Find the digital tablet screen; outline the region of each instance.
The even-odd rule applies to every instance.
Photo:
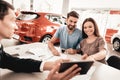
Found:
[[[81,68],[80,73],[81,74],[86,74],[92,65],[94,61],[81,61],[83,62],[80,61],[78,62],[67,62],[61,63],[61,65],[59,71],[59,72],[63,72],[75,64],[79,65],[77,66]]]

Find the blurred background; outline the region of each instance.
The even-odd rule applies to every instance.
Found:
[[[15,12],[18,12],[25,11],[37,13],[37,12],[52,13],[61,15],[65,17],[66,17],[66,14],[72,10],[73,10],[77,11],[80,15],[79,22],[78,20],[77,26],[80,30],[81,28],[82,22],[83,22],[85,18],[91,17],[95,19],[99,27],[100,33],[101,35],[105,40],[107,44],[108,50],[108,55],[115,55],[120,56],[120,0],[5,0],[12,4],[15,8]],[[19,40],[13,39],[9,40],[7,39],[3,39],[2,42],[5,48],[6,47],[20,44],[21,41],[18,39]]]

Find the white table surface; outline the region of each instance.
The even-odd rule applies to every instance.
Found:
[[[114,68],[104,64],[97,62],[95,62],[93,66],[94,68],[95,66],[95,71],[93,73],[90,77],[91,78],[86,80],[120,80],[120,70],[118,70]],[[28,50],[35,48],[40,48],[45,50],[44,53],[48,53],[49,55],[53,55],[52,54],[49,50],[46,44],[38,43],[34,43],[30,44],[27,44],[14,46],[5,48],[4,50],[8,53],[12,55],[17,54],[15,53],[19,54],[20,57],[30,58],[29,57],[34,59],[41,60],[41,58],[42,57],[36,57],[35,55],[31,54],[30,54],[26,51],[30,51]],[[16,73],[12,71],[5,69],[1,69],[0,67],[0,80],[45,80],[45,79],[47,76],[49,72],[50,71],[45,71],[41,73],[42,72],[32,73]],[[62,58],[66,58],[66,57],[74,60],[78,60],[79,59],[80,61],[80,55],[76,54],[77,55],[69,55],[65,56],[63,53],[63,56],[59,57],[55,57],[55,56],[48,57],[48,59],[44,58],[46,59],[42,59],[43,60],[48,60],[48,61],[57,59]],[[80,77],[75,77],[75,79],[73,80],[80,80]],[[58,49],[59,51],[59,48]]]

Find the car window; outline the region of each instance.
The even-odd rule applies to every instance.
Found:
[[[45,17],[52,22],[55,23],[62,25],[63,25],[65,24],[65,20],[66,18],[62,16],[49,14],[50,15],[46,15]]]
[[[38,18],[38,15],[37,14],[29,13],[21,13],[17,18],[17,19],[22,20],[32,20]]]

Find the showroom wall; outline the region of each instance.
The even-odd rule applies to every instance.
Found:
[[[14,5],[14,6],[16,10],[19,9],[23,11],[24,10],[31,11],[35,11],[48,12],[57,13],[61,14],[62,12],[62,8],[63,0],[5,0],[7,1]]]
[[[26,10],[39,11],[50,12],[62,14],[66,16],[67,12],[72,11],[70,10],[74,10],[77,11],[80,15],[80,17],[77,28],[81,28],[82,23],[84,19],[88,17],[92,17],[97,21],[100,31],[101,35],[104,36],[105,36],[106,29],[109,28],[113,28],[111,29],[115,28],[115,30],[117,26],[120,26],[120,0],[5,0],[7,1],[12,4],[13,4],[16,10],[20,8],[22,10]],[[3,46],[8,46],[12,45],[17,44],[17,41],[9,40],[3,40],[2,44],[3,43],[6,43],[6,41],[10,41],[7,43],[11,43],[9,45],[7,44]],[[111,10],[118,10],[119,12],[119,14],[112,14],[111,16],[110,11]],[[117,29],[119,29],[118,27]]]
[[[100,34],[104,37],[106,33],[106,31],[109,27],[110,28],[114,29],[112,28],[117,29],[118,29],[118,25],[120,25],[120,13],[118,13],[110,14],[111,11],[116,11],[120,12],[120,0],[70,0],[69,7],[69,11],[74,10],[78,12],[80,14],[80,18],[78,24],[78,28],[81,28],[82,22],[83,22],[85,18],[91,17],[95,19],[98,25],[100,32]]]
[[[76,8],[74,7],[79,8],[119,8],[120,10],[120,0],[70,0],[70,8]]]

